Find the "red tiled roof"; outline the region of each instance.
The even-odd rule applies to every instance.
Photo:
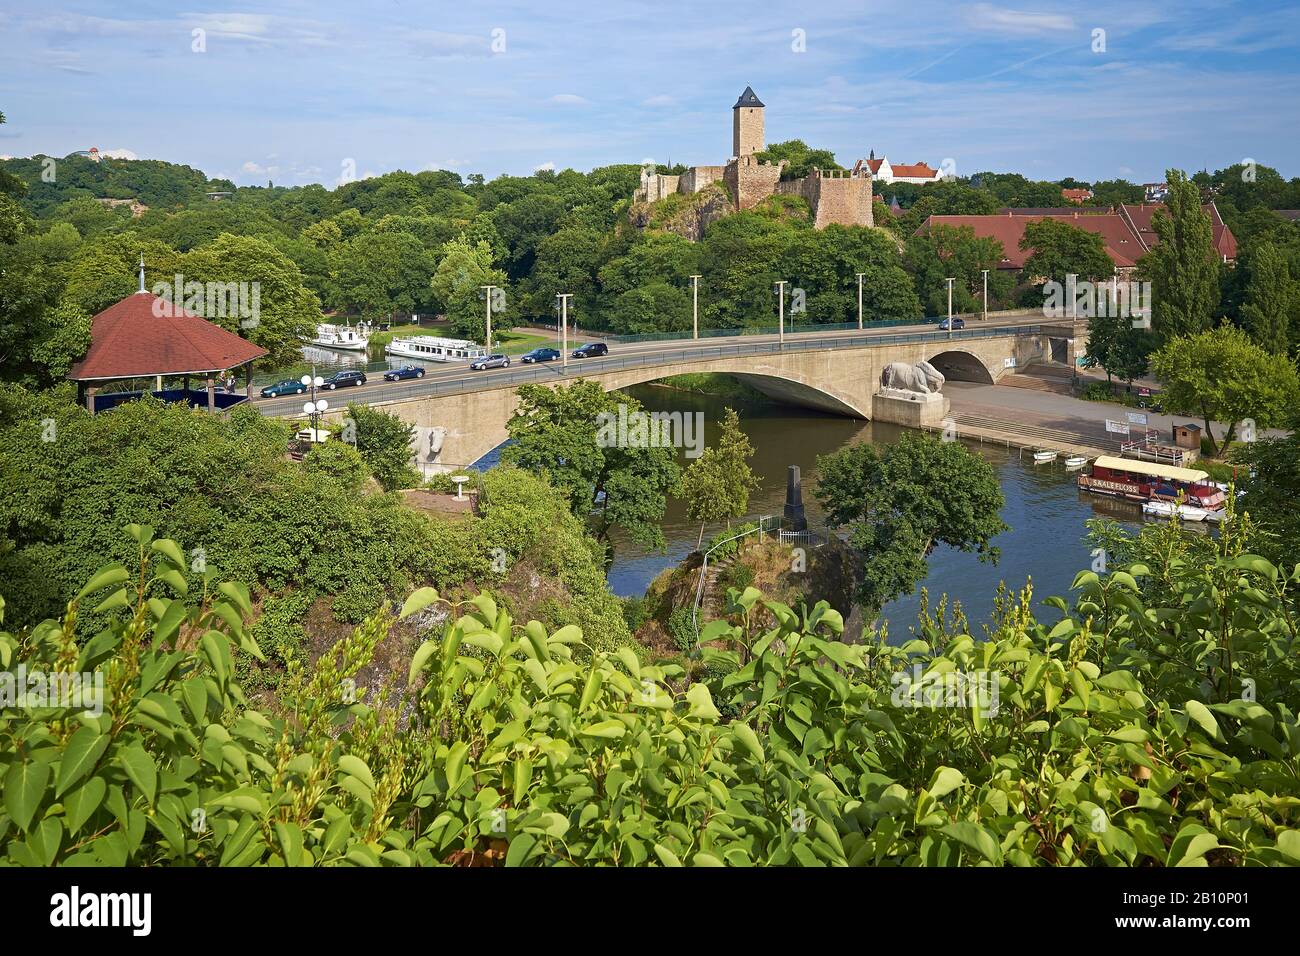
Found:
[[[1062,197],[1069,201],[1081,203],[1086,200],[1091,199],[1093,194],[1090,189],[1082,188],[1062,188]]]
[[[940,172],[930,167],[924,162],[911,165],[891,164],[892,177],[899,178],[937,178]]]
[[[92,319],[91,345],[84,359],[73,367],[67,377],[75,381],[96,380],[220,371],[238,366],[267,354],[266,350],[202,318],[170,304],[149,292],[138,292],[103,310]],[[153,315],[155,301],[163,303],[160,316]]]
[[[1156,211],[1165,208],[1165,203],[1143,203],[1139,204],[1124,204],[1118,207],[1118,212],[1129,220],[1148,248],[1153,247],[1159,243],[1159,238],[1152,226],[1152,219]],[[1228,260],[1235,260],[1237,253],[1237,243],[1234,235],[1224,222],[1215,204],[1211,202],[1203,204],[1202,208],[1209,216],[1211,221],[1214,245],[1217,253]]]
[[[1020,270],[1033,250],[1022,250],[1019,244],[1029,223],[1046,219],[1057,220],[1098,235],[1102,238],[1107,253],[1118,268],[1131,268],[1146,250],[1139,238],[1121,216],[1111,214],[1070,213],[1072,214],[1027,216],[1023,215],[935,215],[928,218],[916,232],[920,233],[935,225],[971,227],[977,237],[998,239],[1002,243],[1004,259],[998,268]]]
[[[883,159],[866,159],[866,164],[870,169],[873,175],[878,173],[881,165],[884,160]]]

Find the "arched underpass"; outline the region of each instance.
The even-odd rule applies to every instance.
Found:
[[[972,382],[991,385],[995,383],[993,375],[983,361],[969,352],[958,350],[944,350],[928,360],[947,380],[956,381]]]

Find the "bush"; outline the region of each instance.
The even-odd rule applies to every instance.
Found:
[[[303,459],[303,466],[306,471],[328,475],[343,488],[352,491],[358,491],[370,473],[365,461],[357,450],[344,442],[335,440],[314,445]]]
[[[693,614],[693,606],[682,606],[674,609],[669,616],[667,628],[678,650],[685,654],[697,649],[699,638]]]
[[[409,692],[373,700],[349,691],[394,621],[380,611],[307,669],[292,663],[276,711],[252,710],[236,676],[238,654],[262,655],[246,624],[252,610],[244,589],[225,585],[187,593],[181,547],[134,526],[135,560],[103,568],[70,604],[66,618],[0,637],[0,655],[35,672],[97,672],[105,677],[104,709],[67,720],[64,707],[26,704],[0,721],[0,772],[5,778],[0,859],[13,865],[452,865],[475,861],[501,865],[1298,865],[1293,764],[1300,746],[1294,612],[1300,577],[1213,541],[1209,565],[1184,562],[1077,576],[1077,606],[1049,598],[1066,615],[1050,627],[1035,620],[1028,592],[1002,610],[982,640],[931,621],[924,637],[901,647],[842,643],[843,619],[822,602],[802,615],[749,591],[704,630],[707,682],[675,689],[683,670],[591,648],[577,627],[518,626],[487,594],[454,605],[425,588],[406,600],[404,618],[441,604],[451,613],[444,630],[414,652]],[[107,628],[81,644],[72,623],[84,602],[107,617]],[[759,605],[778,625],[762,633],[745,625]]]
[[[355,446],[376,479],[385,490],[413,487],[420,482],[421,476],[412,468],[414,427],[387,413],[364,405],[352,403],[348,405],[348,416],[355,427]]]

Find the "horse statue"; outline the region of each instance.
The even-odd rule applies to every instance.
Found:
[[[923,394],[938,394],[945,382],[945,377],[929,362],[924,360],[912,365],[901,362],[891,363],[884,368],[881,375],[881,387]]]

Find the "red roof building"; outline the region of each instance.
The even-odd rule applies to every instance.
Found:
[[[1138,258],[1147,250],[1127,222],[1117,215],[1074,212],[1065,214],[1039,215],[933,215],[918,230],[918,234],[936,225],[967,227],[973,229],[977,237],[996,239],[1002,243],[1004,257],[999,265],[1000,269],[1019,271],[1033,251],[1019,248],[1026,226],[1032,222],[1048,219],[1058,220],[1100,236],[1110,257],[1118,270],[1133,269]]]
[[[1117,213],[1128,220],[1131,226],[1141,237],[1148,249],[1158,244],[1159,238],[1152,226],[1152,220],[1156,212],[1164,207],[1164,203],[1144,203],[1140,204],[1123,204],[1116,209]],[[1235,237],[1222,218],[1214,202],[1204,203],[1202,208],[1210,217],[1213,236],[1213,242],[1216,252],[1225,263],[1235,262],[1237,254],[1237,243]]]
[[[1062,188],[1062,197],[1068,202],[1078,204],[1082,203],[1093,198],[1093,194],[1090,189],[1082,188]]]
[[[95,400],[96,386],[86,387],[83,383],[127,380],[135,378],[154,378],[160,386],[163,376],[185,376],[185,392],[188,400],[188,376],[205,375],[209,409],[215,409],[214,375],[243,366],[246,371],[246,384],[251,381],[251,362],[267,354],[266,350],[149,292],[140,291],[117,302],[92,318],[91,344],[85,358],[74,365],[67,377],[86,388],[88,406],[93,413],[98,406]]]

